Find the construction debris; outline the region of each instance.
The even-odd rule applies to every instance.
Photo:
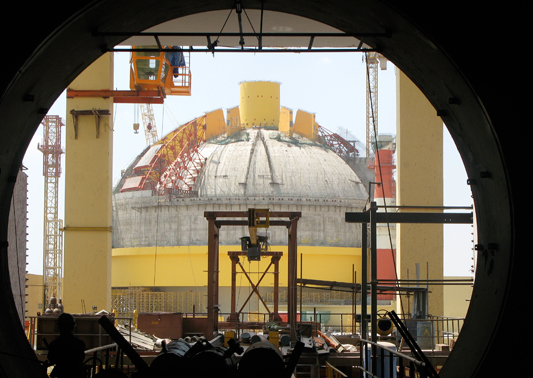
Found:
[[[160,348],[155,345],[157,344],[161,345],[158,338],[154,335],[150,335],[140,331],[133,327],[129,327],[122,325],[118,325],[116,328],[125,339],[129,341],[133,348],[137,350],[142,350],[153,351],[160,350]]]

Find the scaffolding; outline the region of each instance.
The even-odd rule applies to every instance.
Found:
[[[203,312],[207,305],[205,292],[201,291],[188,290],[182,291],[156,291],[157,289],[146,287],[131,287],[127,288],[112,288],[112,308],[117,311],[117,317],[132,317],[135,310],[139,313],[146,313],[161,312],[178,313],[176,312],[186,313]]]
[[[58,197],[59,179],[61,175],[61,155],[63,151],[61,147],[61,128],[64,124],[59,116],[51,115],[46,115],[42,122],[43,128],[43,144],[39,144],[38,148],[43,154],[44,197],[44,207],[43,260],[44,304],[50,303],[52,297],[61,298],[62,294],[63,256],[63,238],[62,231],[63,221],[59,219],[58,208]]]

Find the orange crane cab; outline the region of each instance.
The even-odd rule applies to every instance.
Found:
[[[153,46],[133,46],[140,51],[133,51],[131,59],[130,70],[130,88],[133,90],[161,90],[167,95],[176,95],[191,96],[191,74],[189,65],[190,57],[189,53],[185,54],[179,46],[166,46],[164,51],[162,50],[156,51],[157,47]]]

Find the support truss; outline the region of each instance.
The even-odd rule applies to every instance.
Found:
[[[46,116],[42,122],[43,128],[43,144],[37,147],[43,154],[43,175],[45,179],[44,192],[44,226],[43,249],[44,255],[43,268],[44,290],[44,304],[50,303],[51,297],[61,298],[62,294],[63,258],[63,241],[61,229],[63,221],[59,219],[58,208],[58,196],[59,180],[61,173],[61,155],[63,151],[61,147],[61,128],[64,124],[59,116]]]
[[[202,116],[185,124],[166,136],[153,146],[154,152],[151,160],[137,165],[134,169],[135,176],[127,179],[126,184],[121,190],[121,192],[132,190],[151,190],[155,193],[182,196],[191,194],[196,180],[205,162],[205,158],[200,153],[200,147],[205,141],[205,128],[206,116]],[[129,186],[129,182],[136,183]]]
[[[334,133],[319,125],[318,130],[318,141],[326,145],[332,149],[335,153],[342,157],[349,157],[353,158],[359,156],[359,152],[355,146],[355,141],[348,141],[338,134]]]

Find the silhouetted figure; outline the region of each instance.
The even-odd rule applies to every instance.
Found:
[[[63,313],[58,318],[57,322],[60,334],[61,335],[51,342],[49,346],[48,359],[51,365],[56,364],[51,374],[51,378],[80,378],[85,376],[84,367],[83,363],[85,356],[84,352],[85,348],[85,343],[73,335],[74,328],[76,324],[74,317],[68,313]]]

